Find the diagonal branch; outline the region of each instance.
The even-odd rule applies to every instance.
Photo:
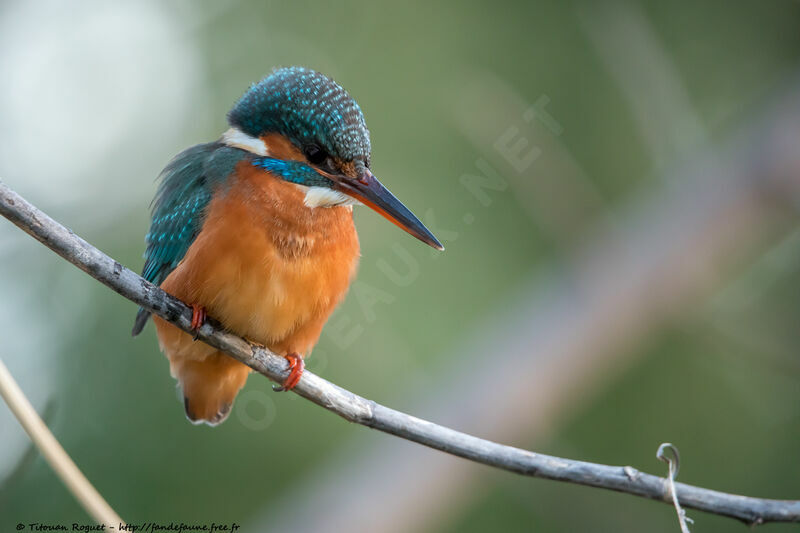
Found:
[[[539,454],[471,436],[394,410],[361,397],[306,371],[294,392],[350,421],[400,437],[472,461],[520,474],[613,490],[672,504],[666,478],[643,473],[629,467],[603,465]],[[28,202],[0,181],[0,214],[68,261],[121,295],[189,333],[192,313],[191,308],[142,278],[79,237]],[[730,494],[676,482],[675,491],[682,506],[738,519],[751,524],[770,522],[800,522],[800,501],[763,499]],[[288,373],[286,360],[263,347],[249,342],[222,329],[217,322],[210,320],[199,330],[198,336],[202,341],[221,350],[275,382],[282,383]]]

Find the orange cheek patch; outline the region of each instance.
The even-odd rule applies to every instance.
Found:
[[[266,147],[269,156],[277,159],[301,161],[305,162],[307,161],[304,155],[294,144],[281,134],[273,133],[268,133],[260,137]]]
[[[300,161],[308,164],[312,166],[301,150],[297,148],[294,144],[283,135],[275,133],[269,133],[261,136],[260,138],[265,145],[267,152],[269,156],[278,159]],[[339,173],[352,178],[357,178],[360,173],[354,161],[346,161],[336,158],[333,161],[335,166]],[[321,174],[335,179],[335,176],[323,170],[319,170]]]

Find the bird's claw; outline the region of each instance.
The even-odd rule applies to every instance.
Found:
[[[198,339],[199,329],[202,327],[206,320],[207,316],[205,308],[201,306],[193,304],[191,306],[193,311],[191,323],[190,327],[195,333],[193,339],[196,340]]]
[[[289,353],[285,357],[289,364],[289,374],[284,382],[281,386],[273,386],[273,391],[280,392],[292,390],[298,383],[304,371],[304,367],[305,367],[303,359],[298,353]]]

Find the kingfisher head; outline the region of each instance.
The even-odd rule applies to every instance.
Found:
[[[372,175],[370,136],[360,107],[344,89],[331,79],[315,71],[300,67],[279,68],[250,88],[227,115],[231,127],[223,136],[223,142],[257,154],[252,163],[306,189],[304,204],[313,209],[362,203],[368,206],[407,232],[433,247],[443,251],[443,246],[415,215]]]

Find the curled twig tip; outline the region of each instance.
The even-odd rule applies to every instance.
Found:
[[[693,520],[687,516],[685,511],[680,504],[675,486],[675,482],[680,466],[680,455],[677,447],[670,443],[663,443],[658,447],[656,458],[668,464],[668,474],[667,481],[668,493],[667,495],[672,501],[677,513],[682,533],[690,533],[687,523],[693,523]],[[666,456],[669,451],[671,456]]]

